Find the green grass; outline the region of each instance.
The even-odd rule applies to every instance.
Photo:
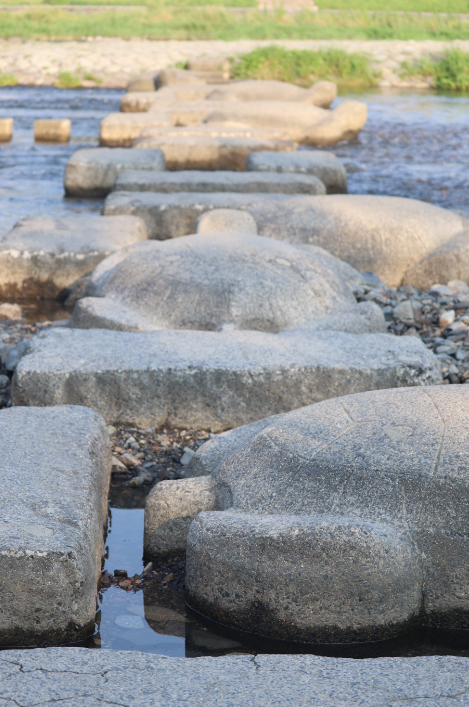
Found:
[[[386,0],[386,3],[381,0],[315,0],[316,5],[321,9],[356,10],[400,11],[460,13],[469,13],[469,0]]]
[[[11,86],[15,86],[19,83],[16,77],[10,74],[0,74],[0,87]]]
[[[65,71],[60,73],[58,81],[56,85],[61,88],[71,88],[69,89],[81,87],[81,78],[69,72]]]
[[[311,51],[288,50],[275,46],[258,49],[242,57],[232,70],[232,77],[239,79],[274,79],[297,84],[301,86],[309,86],[315,81],[322,79],[331,80],[350,87],[368,87],[375,86],[378,76],[372,69],[368,58],[358,54],[349,54],[341,50],[333,49],[319,51],[315,52]]]
[[[449,51],[439,60],[434,60],[427,58],[419,62],[411,64],[406,62],[402,66],[401,74],[404,78],[409,77],[413,77],[432,78],[434,87],[439,90],[465,92],[469,91],[469,55],[456,48]]]
[[[235,15],[222,7],[210,9],[193,9],[187,4],[193,0],[151,0],[147,11],[132,10],[115,13],[107,11],[85,14],[71,14],[55,6],[40,5],[22,12],[2,11],[0,15],[0,38],[20,37],[24,39],[47,39],[56,40],[79,39],[86,36],[120,37],[124,38],[139,37],[153,39],[219,39],[223,40],[256,39],[386,39],[416,40],[431,39],[440,40],[469,39],[469,22],[461,21],[457,18],[420,17],[387,13],[372,15],[362,11],[339,14],[324,14],[305,11],[291,16],[280,10],[274,13],[252,11]]]

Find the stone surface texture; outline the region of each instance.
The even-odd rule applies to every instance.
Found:
[[[196,225],[196,233],[204,233],[226,231],[232,231],[248,233],[257,235],[257,224],[249,213],[234,209],[215,209],[215,210],[203,213],[197,220]]]
[[[469,604],[464,589],[468,580],[468,546],[464,532],[468,519],[467,426],[469,391],[464,385],[375,391],[326,401],[274,418],[271,423],[249,440],[247,432],[232,436],[232,449],[221,439],[227,455],[210,476],[216,488],[216,506],[223,511],[201,513],[192,521],[187,540],[186,596],[190,606],[221,623],[268,636],[308,642],[345,642],[382,639],[417,623],[455,628],[469,627]]]
[[[246,171],[271,172],[306,174],[311,174],[316,176],[324,183],[329,194],[347,192],[347,174],[344,166],[333,153],[321,150],[301,151],[289,154],[262,152],[253,153],[246,160]]]
[[[328,109],[337,96],[337,86],[331,81],[319,81],[306,89],[287,82],[272,80],[241,80],[229,84],[216,87],[206,95],[208,100],[235,102],[246,102],[266,100],[300,102]]]
[[[136,333],[55,328],[38,335],[29,341],[15,372],[12,388],[13,405],[39,406],[69,403],[86,405],[100,412],[108,422],[131,423],[141,428],[166,425],[183,429],[228,429],[331,397],[368,390],[438,383],[442,380],[438,361],[416,337],[397,337],[384,334],[368,334],[356,335],[339,331],[289,331],[279,334],[250,331],[216,332],[166,330]]]
[[[163,153],[159,149],[141,151],[118,148],[113,149],[107,148],[80,149],[74,153],[66,165],[64,180],[64,186],[67,194],[73,196],[106,196],[112,189],[116,179],[121,173],[127,170],[141,170],[164,171],[166,167]]]
[[[178,707],[188,701],[195,707],[229,707],[242,704],[247,707],[284,707],[291,704],[300,707],[392,707],[409,703],[424,704],[429,707],[466,707],[469,703],[469,678],[466,659],[452,656],[436,656],[405,658],[380,658],[365,660],[339,659],[309,655],[241,655],[215,658],[203,657],[195,659],[175,658],[131,651],[90,650],[82,648],[67,647],[35,650],[10,650],[1,652],[2,697],[6,707],[31,707],[40,700],[42,705],[53,703],[60,699],[69,707],[83,707],[93,702],[118,707],[131,707],[140,702],[152,707],[159,707],[163,703],[171,707]]]
[[[0,617],[0,642],[1,646],[28,645],[46,645],[51,643],[76,641],[93,633],[96,608],[96,593],[104,547],[104,532],[107,520],[107,501],[111,467],[110,443],[104,420],[92,410],[80,407],[61,407],[48,408],[17,408],[0,411],[2,482],[0,490],[1,519],[0,524],[0,569],[2,580],[2,599]]]
[[[201,192],[205,193],[216,192],[245,193],[273,193],[323,195],[326,193],[325,185],[318,177],[311,174],[280,174],[273,172],[245,172],[215,171],[211,172],[194,170],[183,170],[176,172],[166,172],[162,173],[149,171],[143,172],[128,171],[118,177],[113,187],[113,191],[170,193],[181,192]]]
[[[148,239],[144,222],[140,218],[133,216],[106,217],[98,216],[80,215],[60,218],[37,217],[21,219],[8,234],[0,239],[0,297],[9,300],[32,298],[53,298],[75,281],[95,268],[98,263],[111,254],[130,244]]]
[[[71,326],[82,328],[105,328],[133,331],[148,329],[195,329],[204,331],[253,330],[276,333],[284,329],[294,328],[346,306],[347,312],[356,301],[351,288],[341,273],[337,273],[331,260],[286,243],[253,235],[226,231],[193,235],[160,242],[148,241],[119,251],[97,267],[91,276],[86,292],[89,296],[78,302],[72,316]],[[126,323],[133,312],[135,325]],[[118,317],[121,306],[123,317]]]
[[[71,131],[71,119],[39,119],[34,121],[34,136],[36,141],[41,142],[64,143],[70,141]]]
[[[197,218],[205,211],[216,208],[234,208],[247,211],[255,219],[260,235],[299,244],[304,243],[319,246],[345,261],[360,271],[371,271],[381,277],[388,286],[399,286],[406,272],[413,264],[444,244],[465,226],[462,217],[450,211],[417,200],[395,197],[339,194],[326,196],[218,194],[164,194],[115,192],[107,196],[103,213],[110,215],[126,213],[140,216],[145,220],[150,238],[165,239],[194,232]]]
[[[193,518],[203,511],[216,510],[216,496],[211,477],[206,476],[201,479],[192,479],[171,483],[167,481],[163,481],[155,486],[147,497],[145,507],[144,548],[144,558],[150,560],[156,557],[177,553],[184,546],[189,528]],[[177,515],[174,513],[177,506]]]
[[[404,274],[403,284],[410,284],[419,289],[425,290],[437,283],[446,283],[453,280],[469,281],[469,230],[465,230],[458,233],[440,247],[417,262]]]

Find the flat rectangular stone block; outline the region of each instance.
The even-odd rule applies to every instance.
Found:
[[[13,128],[14,122],[13,118],[0,118],[0,142],[8,142],[12,139],[13,133]]]
[[[190,171],[167,172],[161,173],[148,171],[144,172],[130,171],[121,174],[117,179],[114,186],[115,191],[155,192],[160,193],[193,192],[207,193],[212,192],[251,193],[325,194],[326,190],[324,184],[314,175],[282,174],[271,172],[243,172],[217,171],[211,172],[195,170]]]
[[[103,534],[107,517],[107,501],[110,477],[111,457],[109,438],[104,420],[92,410],[80,407],[63,406],[46,409],[18,408],[0,411],[0,454],[2,477],[0,488],[0,575],[1,596],[0,617],[0,646],[45,645],[79,640],[93,632],[96,607],[96,592],[104,549]]]
[[[103,147],[97,148],[76,150],[66,165],[64,177],[64,187],[67,194],[73,196],[98,197],[107,195],[112,189],[116,179],[125,170],[143,170],[162,171],[166,169],[164,154],[159,149],[137,150],[125,148],[110,148]]]
[[[34,132],[35,140],[39,142],[55,142],[62,143],[70,141],[71,129],[71,121],[68,119],[49,120],[41,119],[34,121]]]
[[[341,332],[315,331],[310,334],[301,331],[270,334],[252,331],[214,332],[183,330],[167,330],[133,333],[96,329],[52,329],[32,339],[17,367],[12,386],[13,405],[47,406],[67,403],[85,405],[98,411],[110,423],[129,423],[141,427],[166,425],[192,429],[210,428],[218,430],[231,428],[332,397],[375,389],[431,384],[441,379],[437,360],[416,337],[397,337],[385,334],[355,335]]]
[[[81,215],[56,219],[44,217],[26,218],[19,221],[10,232],[0,239],[0,298],[12,301],[30,298],[41,299],[57,297],[62,291],[83,276],[91,272],[107,256],[128,245],[147,239],[147,231],[143,221],[133,216],[121,216],[110,219],[99,216]]]

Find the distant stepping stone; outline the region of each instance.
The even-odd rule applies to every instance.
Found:
[[[105,215],[130,214],[141,216],[145,220],[150,238],[166,239],[193,233],[198,217],[205,211],[221,208],[241,209],[251,214],[256,222],[259,235],[286,241],[319,246],[345,261],[361,272],[370,271],[379,276],[388,286],[397,287],[411,266],[444,244],[464,227],[464,219],[454,212],[417,200],[397,197],[341,194],[318,196],[272,194],[195,193],[171,194],[114,192],[107,197],[104,208]]]
[[[103,535],[107,520],[107,504],[111,465],[110,443],[104,420],[94,411],[81,407],[12,408],[0,411],[0,454],[2,462],[2,483],[0,487],[0,533],[1,537],[0,570],[3,584],[0,620],[0,646],[36,646],[77,642],[95,631],[96,591],[104,549]]]
[[[344,166],[333,153],[320,150],[309,151],[303,150],[297,152],[285,153],[262,151],[250,154],[246,161],[246,171],[308,174],[315,175],[325,184],[328,194],[347,192],[347,174]]]
[[[324,184],[317,176],[306,174],[282,174],[271,172],[204,171],[194,170],[171,172],[129,171],[120,175],[116,180],[113,191],[136,192],[154,192],[161,193],[194,192],[209,193],[220,192],[243,193],[272,193],[324,195],[326,191]]]
[[[141,170],[164,171],[166,167],[164,156],[160,149],[139,150],[100,148],[78,150],[74,153],[66,165],[64,180],[64,185],[66,193],[71,196],[99,197],[107,195],[113,188],[116,178],[125,170]]]
[[[125,246],[147,239],[146,225],[140,218],[128,215],[109,217],[81,215],[61,218],[38,217],[21,219],[0,241],[0,299],[15,300],[29,298],[54,298],[82,276],[91,272],[101,260]]]

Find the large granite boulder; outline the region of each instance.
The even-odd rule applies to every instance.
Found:
[[[374,391],[327,401],[272,418],[269,425],[257,423],[252,431],[221,436],[219,457],[213,453],[218,440],[212,443],[211,485],[204,476],[200,481],[207,503],[205,512],[199,513],[191,524],[187,540],[186,598],[190,606],[221,623],[268,636],[307,642],[344,642],[383,639],[418,624],[462,628],[469,627],[469,602],[465,588],[469,580],[469,543],[465,529],[469,521],[469,483],[468,456],[469,390],[464,386],[436,387]],[[178,498],[171,513],[168,490],[165,523],[180,517]]]
[[[450,211],[418,200],[395,197],[339,194],[322,196],[267,194],[241,194],[219,193],[167,194],[114,192],[106,198],[104,214],[131,214],[140,216],[145,220],[150,238],[166,239],[194,232],[197,219],[205,211],[217,208],[243,209],[253,216],[260,235],[299,244],[312,244],[323,248],[362,272],[369,271],[376,273],[388,286],[399,287],[406,272],[412,265],[444,244],[464,227],[463,217]]]
[[[71,196],[81,196],[88,197],[105,196],[111,191],[118,175],[127,170],[141,170],[164,171],[166,167],[164,155],[161,150],[157,149],[141,151],[118,148],[112,149],[104,147],[100,148],[82,149],[74,153],[66,165],[64,177],[64,184],[65,192]]]
[[[85,298],[78,302],[72,316],[72,326],[83,328],[97,327],[131,331],[158,329],[195,329],[204,331],[247,330],[274,332],[298,327],[344,306],[348,309],[356,302],[352,288],[330,259],[286,243],[253,235],[226,231],[193,235],[161,242],[150,241],[121,250],[96,268],[91,277]]]
[[[317,177],[325,184],[328,193],[347,193],[347,177],[345,167],[333,153],[321,150],[303,150],[286,154],[262,151],[250,154],[246,161],[246,171],[311,174]]]
[[[104,420],[92,410],[81,407],[61,407],[46,408],[17,408],[0,411],[0,449],[2,472],[2,483],[0,489],[0,569],[2,581],[2,608],[0,614],[0,646],[36,646],[76,642],[95,632],[96,590],[101,570],[108,510],[108,493],[111,470],[111,452],[108,433]]]
[[[469,230],[465,230],[458,233],[441,246],[411,266],[406,272],[403,279],[403,284],[409,284],[422,290],[426,290],[436,283],[444,283],[453,280],[469,281]]]
[[[109,217],[80,215],[60,218],[38,217],[21,219],[0,241],[0,299],[14,300],[29,298],[40,299],[56,297],[83,276],[91,272],[100,261],[124,247],[147,239],[147,231],[144,223],[139,217],[126,215]]]

